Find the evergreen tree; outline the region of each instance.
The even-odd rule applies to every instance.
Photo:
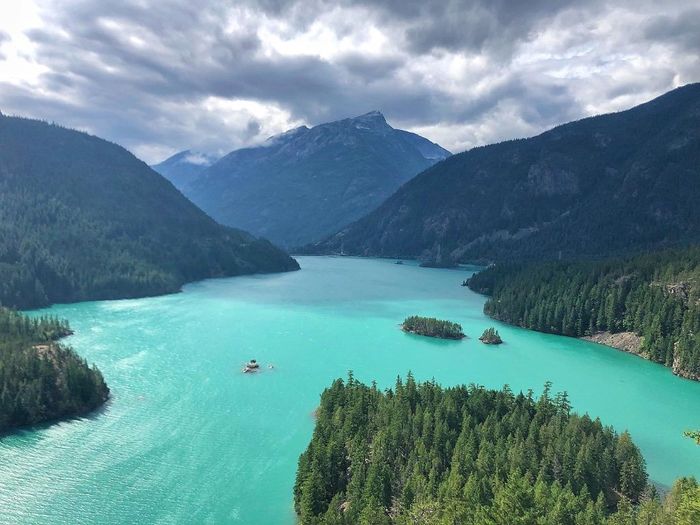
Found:
[[[6,432],[19,426],[36,424],[44,421],[86,413],[102,404],[108,397],[109,391],[99,370],[90,366],[69,348],[59,344],[56,340],[71,333],[68,322],[51,317],[30,318],[14,311],[0,307],[0,432]]]
[[[589,262],[566,262],[523,264],[498,264],[476,274],[467,282],[471,289],[491,296],[484,306],[484,312],[496,319],[535,330],[577,337],[593,335],[598,332],[632,332],[641,339],[639,352],[643,357],[673,368],[674,373],[690,378],[700,379],[700,247],[655,253],[632,258]]]
[[[433,382],[417,383],[410,374],[405,381],[398,378],[394,389],[381,392],[375,386],[365,386],[350,376],[347,381],[336,380],[322,395],[313,439],[299,461],[294,496],[296,509],[302,524],[352,523],[393,524],[505,524],[601,525],[618,503],[618,493],[629,503],[640,501],[647,488],[644,460],[628,434],[618,435],[598,422],[572,413],[566,394],[552,394],[549,382],[538,400],[531,395],[515,394],[507,386],[498,392],[471,385],[443,389]],[[346,460],[327,461],[330,456]]]

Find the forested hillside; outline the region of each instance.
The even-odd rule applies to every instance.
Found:
[[[471,289],[491,296],[484,306],[485,313],[499,320],[536,330],[577,337],[594,336],[599,332],[626,335],[622,338],[594,339],[602,342],[621,340],[625,349],[672,368],[677,375],[700,380],[700,248],[694,247],[683,250],[674,250],[631,258],[591,262],[564,262],[517,264],[497,264],[473,276],[468,283]]]
[[[672,247],[700,241],[700,132],[700,84],[690,84],[627,111],[589,118],[563,125],[535,137],[476,148],[448,158],[409,181],[372,213],[322,242],[306,248],[309,253],[338,253],[419,258],[441,264],[460,262],[563,258],[568,259],[624,255],[653,248]]]
[[[35,424],[60,418],[81,415],[95,409],[107,400],[109,391],[99,370],[95,366],[91,367],[71,350],[55,341],[70,333],[68,323],[52,318],[33,319],[5,308],[0,308],[0,434],[19,426]]]
[[[602,524],[617,507],[625,513],[650,494],[643,457],[627,433],[618,434],[598,421],[572,413],[566,394],[552,395],[548,384],[540,397],[512,393],[507,387],[498,392],[475,386],[442,388],[433,382],[417,384],[410,375],[405,382],[398,379],[393,390],[384,391],[357,382],[351,375],[347,381],[338,380],[322,394],[313,439],[300,458],[295,487],[295,508],[303,524],[357,524],[366,525],[397,524],[587,524]]]
[[[0,115],[0,304],[22,308],[35,307],[57,302],[134,297],[177,291],[184,282],[210,277],[298,269],[296,261],[266,241],[256,239],[244,232],[219,225],[185,198],[166,180],[121,147],[90,135],[38,121]]]

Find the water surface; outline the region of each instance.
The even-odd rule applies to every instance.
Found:
[[[652,479],[666,485],[679,475],[700,475],[700,450],[682,435],[683,429],[700,426],[700,384],[677,378],[666,368],[605,347],[572,339],[536,333],[496,323],[482,315],[483,298],[459,286],[469,270],[422,269],[412,264],[396,265],[387,260],[301,257],[301,272],[206,281],[187,286],[182,294],[146,299],[96,302],[54,306],[49,313],[68,318],[77,333],[68,340],[84,357],[100,366],[114,395],[106,409],[90,417],[23,432],[0,439],[0,521],[16,523],[196,523],[293,524],[292,491],[297,458],[310,439],[319,392],[333,380],[352,369],[358,378],[391,387],[397,375],[412,370],[418,379],[434,378],[446,385],[472,382],[499,389],[506,382],[514,389],[541,391],[544,381],[553,380],[555,390],[567,390],[576,411],[585,411],[620,430],[628,429],[645,454]],[[457,342],[436,340],[402,333],[396,325],[410,314],[436,316],[460,322],[470,339]],[[484,329],[496,325],[507,344],[497,347],[482,345],[477,339]],[[264,370],[256,375],[242,375],[241,366],[252,357],[263,363]]]

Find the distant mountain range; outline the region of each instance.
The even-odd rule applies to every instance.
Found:
[[[451,157],[413,178],[372,213],[323,241],[307,247],[305,252],[387,256],[418,257],[436,264],[513,259],[590,258],[700,242],[700,84],[690,84],[627,111],[584,119],[557,127],[534,138],[515,140],[477,148]]]
[[[27,308],[60,302],[145,296],[177,291],[184,282],[211,277],[298,269],[297,262],[267,241],[259,240],[247,233],[220,225],[191,203],[166,180],[123,148],[94,136],[38,121],[0,115],[0,305]]]
[[[176,154],[157,164],[151,167],[172,182],[179,190],[184,191],[187,186],[196,179],[199,174],[218,160],[218,157],[203,153],[190,150],[186,150]]]
[[[371,211],[404,183],[423,170],[450,155],[447,150],[418,135],[391,127],[380,112],[374,111],[361,116],[319,125],[311,128],[303,126],[272,137],[260,146],[235,150],[204,169],[185,161],[189,153],[183,152],[155,167],[209,214],[222,223],[242,228],[286,247],[293,247],[319,240]]]

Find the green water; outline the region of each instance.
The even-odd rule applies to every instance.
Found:
[[[576,409],[600,417],[620,430],[629,429],[646,456],[651,478],[666,485],[679,475],[700,475],[700,449],[680,435],[685,428],[700,427],[700,384],[677,378],[661,366],[595,344],[498,325],[506,344],[499,347],[484,346],[476,339],[486,327],[496,324],[482,315],[483,298],[458,285],[470,274],[465,270],[422,269],[411,264],[397,265],[385,260],[303,257],[302,272],[207,281],[186,286],[184,293],[156,298],[55,306],[49,312],[69,319],[76,332],[69,342],[90,361],[99,364],[114,395],[106,409],[95,416],[16,434],[0,440],[0,520],[12,523],[200,523],[293,524],[292,489],[297,458],[310,438],[319,392],[335,378],[353,369],[358,378],[390,387],[397,375],[412,370],[418,379],[435,378],[445,385],[472,382],[499,388],[506,382],[515,390],[532,388],[539,392],[546,379],[554,382],[554,390],[567,390]],[[396,325],[408,314],[432,315],[460,322],[470,338],[459,342],[434,340],[402,333]],[[242,375],[240,366],[251,357],[276,366],[255,375]]]

